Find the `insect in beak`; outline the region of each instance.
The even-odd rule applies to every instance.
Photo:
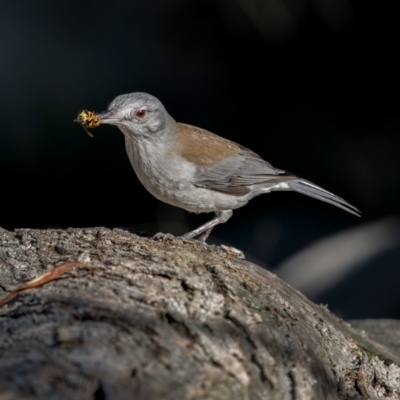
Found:
[[[89,136],[93,138],[93,136],[91,132],[89,132],[88,128],[93,128],[97,127],[101,124],[101,120],[97,117],[95,112],[93,111],[82,110],[74,121],[80,123],[83,128]]]

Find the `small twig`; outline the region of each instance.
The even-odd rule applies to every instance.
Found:
[[[13,291],[8,294],[2,299],[0,301],[0,307],[7,303],[19,293],[28,289],[38,287],[55,279],[59,276],[72,269],[77,268],[85,268],[87,269],[92,268],[88,265],[80,262],[68,262],[64,263],[50,271],[22,285]]]

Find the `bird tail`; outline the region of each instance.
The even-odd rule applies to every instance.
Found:
[[[344,210],[357,216],[360,216],[361,212],[357,208],[353,206],[343,199],[308,181],[300,178],[298,178],[291,180],[287,180],[286,183],[290,189],[317,199],[331,204],[336,206]]]

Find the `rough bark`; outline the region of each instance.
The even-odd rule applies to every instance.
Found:
[[[0,296],[5,295],[24,282],[40,275],[62,262],[81,261],[93,267],[89,270],[74,270],[39,288],[22,293],[0,309],[0,399],[216,399],[220,400],[293,399],[327,399],[400,398],[400,353],[390,340],[379,343],[368,336],[368,324],[361,327],[364,331],[356,330],[330,313],[326,307],[316,305],[268,271],[241,259],[238,253],[227,248],[211,248],[197,243],[174,240],[155,242],[120,230],[90,229],[0,231]]]

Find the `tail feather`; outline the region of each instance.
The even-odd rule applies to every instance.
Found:
[[[287,181],[287,183],[290,189],[328,203],[329,203],[357,216],[360,216],[361,212],[357,208],[353,206],[343,199],[308,181],[303,179],[295,179]]]

